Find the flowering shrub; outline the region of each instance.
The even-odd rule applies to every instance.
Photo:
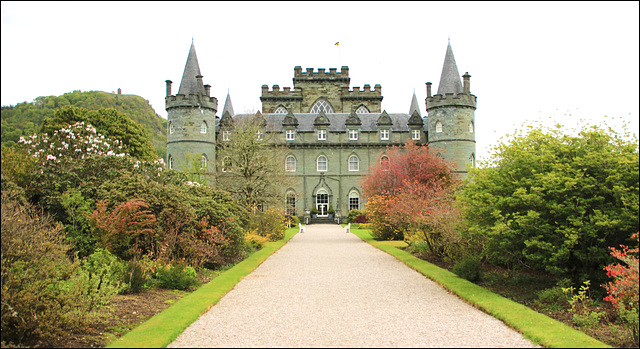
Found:
[[[250,213],[248,218],[247,231],[254,232],[258,235],[266,237],[271,241],[276,241],[281,239],[284,237],[285,229],[285,224],[282,218],[282,213],[275,209],[268,209],[267,211],[261,212]]]
[[[621,319],[630,334],[637,343],[638,339],[638,332],[639,322],[638,318],[639,302],[639,264],[638,255],[639,249],[637,244],[632,250],[628,246],[620,245],[621,251],[610,246],[610,254],[627,265],[625,266],[619,263],[607,265],[604,269],[609,277],[615,279],[603,285],[609,294],[603,300],[611,302],[618,311]],[[635,233],[631,238],[637,241],[639,234]]]

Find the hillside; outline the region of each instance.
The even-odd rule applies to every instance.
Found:
[[[96,110],[102,108],[113,108],[126,115],[145,129],[159,157],[165,158],[166,154],[166,133],[167,121],[158,115],[146,100],[140,96],[109,93],[100,91],[94,91],[82,92],[78,90],[58,96],[37,97],[33,102],[25,102],[12,106],[2,106],[1,113],[1,143],[8,146],[17,143],[21,136],[29,136],[39,129],[45,118],[53,117],[55,109],[68,105],[85,108],[89,110]]]

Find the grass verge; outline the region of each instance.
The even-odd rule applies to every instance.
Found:
[[[522,333],[525,338],[545,347],[559,347],[582,348],[611,347],[599,341],[554,319],[539,313],[525,306],[494,293],[465,279],[459,277],[455,274],[414,256],[398,248],[406,246],[406,243],[398,241],[377,241],[372,238],[368,230],[360,229],[351,229],[351,232],[373,246],[391,255],[463,299]]]
[[[168,345],[190,325],[213,306],[243,278],[257,268],[260,264],[292,238],[300,230],[296,227],[287,229],[284,239],[274,242],[269,242],[261,249],[190,294],[184,297],[167,309],[151,318],[123,336],[107,345],[108,348],[162,348]]]

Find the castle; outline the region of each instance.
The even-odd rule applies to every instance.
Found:
[[[432,96],[431,83],[427,82],[426,110],[429,115],[423,118],[414,92],[408,113],[390,113],[382,109],[382,89],[380,85],[350,88],[349,68],[345,66],[328,70],[308,68],[304,72],[300,66],[294,67],[293,88],[262,85],[262,111],[257,114],[264,119],[265,132],[271,133],[275,141],[288,145],[288,152],[281,161],[287,174],[297,179],[292,187],[283,188],[282,199],[288,213],[302,217],[307,224],[311,218],[310,211],[317,211],[316,219],[330,218],[338,223],[352,209],[363,209],[364,201],[359,182],[373,164],[389,161],[385,154],[388,146],[402,146],[409,138],[420,144],[429,143],[430,149],[445,149],[438,154],[456,164],[456,172],[466,175],[468,166],[475,166],[475,122],[476,96],[470,93],[470,75],[465,73],[461,82],[451,45],[448,44],[437,93]],[[178,92],[172,96],[170,79],[166,81],[166,109],[168,113],[167,162],[170,169],[185,169],[187,154],[200,154],[201,166],[215,172],[216,141],[226,141],[230,135],[225,125],[232,125],[234,120],[247,116],[234,114],[229,94],[220,117],[215,116],[218,110],[218,100],[210,95],[210,85],[204,85],[193,43],[192,43]]]

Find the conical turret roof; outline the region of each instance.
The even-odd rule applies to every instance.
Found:
[[[199,82],[196,77],[202,75],[200,71],[194,44],[192,43],[184,71],[179,89],[178,94],[190,95],[192,94],[203,95],[205,92],[203,84],[201,80]]]
[[[409,114],[409,115],[413,115],[415,113],[413,112],[417,112],[419,116],[421,116],[420,109],[415,92],[416,91],[414,91],[410,107]]]
[[[225,103],[223,109],[222,114],[223,114],[228,111],[231,116],[235,115],[232,104],[230,96],[230,93],[228,92]]]
[[[459,73],[457,67],[450,43],[449,43],[447,47],[446,55],[444,61],[443,68],[437,93],[443,95],[447,93],[451,93],[458,94],[463,91]]]

